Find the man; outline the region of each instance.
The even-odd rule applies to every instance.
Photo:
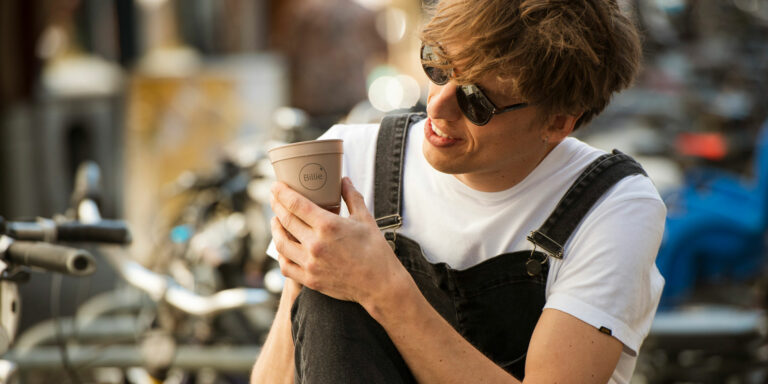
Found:
[[[629,383],[640,346],[650,327],[664,282],[653,262],[662,236],[665,208],[653,186],[637,163],[621,153],[606,154],[568,136],[602,110],[613,93],[630,85],[640,61],[639,39],[630,21],[621,14],[614,0],[443,0],[422,33],[421,61],[430,80],[426,120],[415,114],[387,120],[380,126],[334,126],[323,137],[345,139],[343,196],[347,209],[339,216],[325,211],[279,182],[273,189],[273,237],[282,271],[288,279],[272,329],[253,371],[252,382],[365,383],[528,383]]]

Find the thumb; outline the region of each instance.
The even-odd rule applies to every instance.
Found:
[[[363,212],[367,213],[367,209],[363,196],[356,190],[351,181],[347,176],[342,179],[342,196],[346,204],[349,211],[350,215],[354,215]]]

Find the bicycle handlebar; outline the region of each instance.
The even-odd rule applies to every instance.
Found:
[[[14,263],[77,276],[84,276],[92,274],[95,270],[95,261],[92,255],[84,250],[66,247],[46,243],[15,241],[10,244],[5,252],[5,258],[10,262]]]
[[[179,310],[188,314],[202,317],[211,316],[229,310],[267,304],[271,302],[274,297],[267,290],[256,288],[235,288],[223,290],[207,296],[203,296],[180,285],[171,277],[156,273],[129,259],[108,253],[108,259],[118,273],[131,285],[145,292],[154,300],[162,300]]]
[[[110,243],[121,244],[129,244],[131,241],[131,235],[129,230],[124,221],[108,220],[102,220],[96,223],[88,224],[74,222],[58,223],[56,229],[58,240],[65,241],[74,241]]]
[[[93,242],[123,244],[130,244],[132,235],[124,221],[116,220],[103,220],[93,223],[69,222],[55,222],[51,220],[40,219],[35,222],[5,222],[5,231],[7,235],[17,240],[38,241],[61,241],[84,242]]]

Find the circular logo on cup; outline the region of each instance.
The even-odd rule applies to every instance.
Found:
[[[325,184],[327,180],[327,173],[325,169],[322,165],[315,163],[310,163],[303,166],[299,173],[299,183],[305,188],[309,190],[317,190],[322,188]]]

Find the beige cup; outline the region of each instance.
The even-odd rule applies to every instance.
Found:
[[[268,151],[268,155],[276,174],[277,180],[282,181],[318,205],[328,210],[338,213],[341,201],[341,176],[343,145],[343,140],[319,140],[300,142],[277,147]]]

